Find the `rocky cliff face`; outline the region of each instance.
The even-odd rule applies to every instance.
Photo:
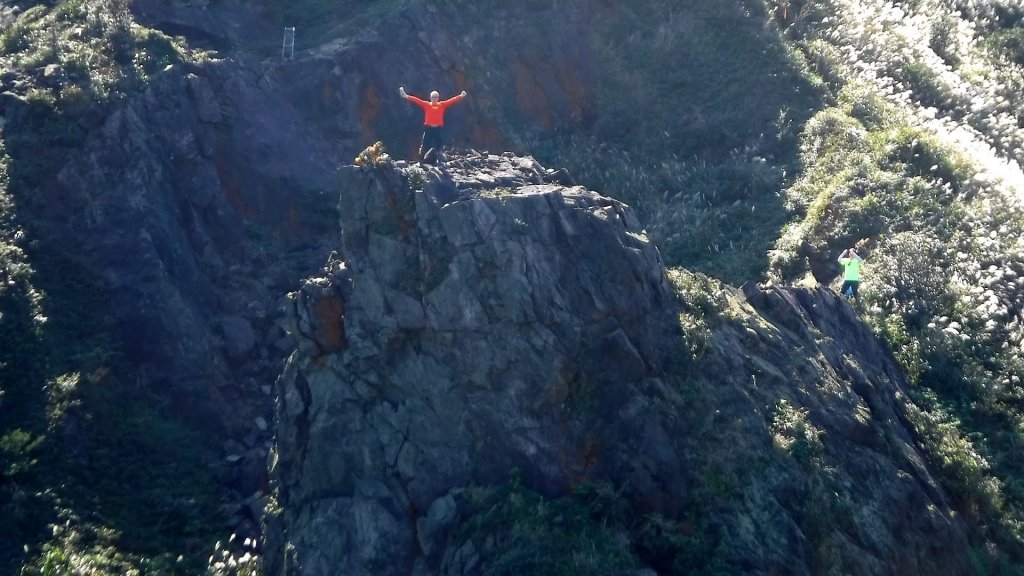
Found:
[[[303,28],[296,60],[283,62],[276,57],[281,5],[245,2],[132,2],[135,22],[185,38],[189,48],[217,50],[198,57],[135,25],[136,53],[95,71],[82,66],[93,48],[84,48],[100,21],[80,5],[68,6],[68,16],[46,15],[46,44],[57,48],[37,66],[27,54],[0,63],[0,183],[15,202],[40,292],[51,296],[43,307],[59,347],[66,338],[86,351],[55,373],[114,374],[108,381],[90,379],[87,387],[117,396],[115,382],[153,393],[161,409],[200,429],[225,469],[216,468],[231,528],[220,528],[219,513],[209,529],[256,537],[261,489],[265,491],[270,388],[292,343],[279,324],[281,297],[300,279],[319,267],[330,250],[323,236],[336,228],[334,185],[335,168],[374,138],[385,138],[390,148],[414,150],[418,124],[417,111],[396,97],[398,84],[427,86],[427,78],[443,78],[437,89],[466,87],[465,70],[454,62],[473,48],[450,44],[462,32],[447,29],[435,39],[420,37],[421,26],[437,26],[447,17],[426,4],[386,11],[386,21],[375,25],[396,35],[383,38],[369,28],[361,33],[323,34],[315,41]],[[506,126],[522,119],[505,117],[479,86],[473,105],[448,118],[454,129],[482,143],[506,140],[496,121]],[[86,462],[108,442],[109,432],[89,417],[91,406],[64,418],[62,439]],[[0,28],[5,29],[30,3],[0,7]],[[557,68],[548,65],[540,77],[552,89],[557,88]],[[411,47],[409,59],[383,47],[397,43]],[[270,38],[272,59],[260,43]],[[539,58],[540,48],[529,48],[530,58]],[[205,561],[208,553],[184,554]],[[21,541],[10,548],[22,555]],[[32,389],[42,391],[43,377]]]
[[[454,175],[391,164],[349,171],[340,197],[342,258],[329,261],[326,277],[308,281],[293,297],[293,329],[302,339],[280,382],[278,451],[274,470],[279,481],[285,538],[296,552],[285,563],[287,573],[409,573],[424,548],[443,556],[444,545],[417,531],[415,522],[457,487],[503,482],[512,468],[520,468],[528,482],[546,494],[560,494],[587,477],[606,477],[636,489],[633,496],[664,505],[682,501],[686,489],[679,455],[663,449],[632,459],[646,444],[664,446],[671,439],[652,399],[662,393],[671,317],[662,313],[673,300],[659,256],[628,207],[583,189],[543,183],[543,170],[530,158],[475,156],[454,161]],[[336,522],[335,545],[321,547],[324,521]],[[349,521],[366,514],[368,523]]]
[[[270,388],[292,343],[279,324],[281,299],[296,280],[317,269],[329,252],[321,238],[336,227],[332,178],[337,155],[244,63],[213,61],[202,66],[180,63],[153,74],[142,89],[115,102],[88,104],[79,112],[49,110],[26,95],[33,83],[16,71],[0,75],[0,135],[10,160],[11,190],[32,246],[30,252],[42,291],[55,297],[46,301],[45,313],[56,317],[57,328],[79,336],[94,358],[107,353],[136,389],[156,391],[176,415],[208,432],[209,443],[225,460],[223,499],[242,501],[266,486],[265,458],[269,447]],[[256,508],[226,506],[234,512],[234,531],[256,537],[260,511]],[[70,443],[84,446],[82,427],[70,416]],[[110,333],[95,334],[82,319],[86,313],[98,319]],[[50,131],[66,136],[45,140]]]
[[[143,0],[133,7],[142,24],[189,37],[194,45],[218,49],[261,74],[263,83],[277,92],[277,97],[300,111],[310,131],[332,142],[350,157],[368,143],[381,138],[402,155],[413,154],[418,143],[419,110],[398,98],[398,86],[405,85],[412,94],[423,95],[436,88],[444,95],[470,89],[472,97],[446,119],[457,142],[490,149],[507,149],[526,134],[551,135],[556,125],[588,126],[594,122],[595,99],[592,49],[586,41],[590,24],[588,11],[579,6],[535,5],[526,14],[498,5],[481,8],[459,4],[415,2],[395,4],[368,17],[366,8],[356,3],[339,3],[322,22],[309,22],[311,7],[291,8],[246,2],[157,2]],[[296,35],[296,59],[280,59],[281,27],[295,25],[300,21]],[[549,59],[552,50],[571,65],[554,65]],[[512,27],[503,34],[494,34],[496,21]],[[522,42],[527,34],[539,41]],[[496,68],[512,73],[492,74]],[[345,12],[355,21],[346,24]],[[254,54],[267,57],[258,62]]]
[[[811,574],[829,566],[848,574],[967,573],[965,535],[907,430],[901,371],[846,304],[827,291],[731,289],[711,284],[686,293],[681,305],[658,255],[629,207],[579,187],[545,183],[546,171],[528,157],[470,155],[453,159],[448,172],[391,162],[345,171],[339,203],[341,235],[323,276],[307,280],[289,299],[290,326],[299,343],[277,385],[277,442],[271,465],[277,500],[267,534],[268,574],[475,574],[494,566],[495,534],[475,534],[464,528],[475,513],[464,489],[504,483],[516,469],[525,485],[550,499],[566,496],[577,486],[597,482],[613,486],[633,517],[689,522],[699,515],[716,543],[706,551],[722,564],[747,573]],[[635,565],[681,574],[678,560],[644,547],[633,533]],[[714,317],[697,312],[699,300],[727,313]]]
[[[341,237],[336,232],[334,167],[375,138],[404,153],[415,149],[417,110],[396,99],[395,86],[472,93],[448,120],[458,140],[499,149],[562,134],[595,134],[611,143],[639,129],[642,141],[673,150],[683,141],[701,142],[703,153],[761,153],[756,134],[774,121],[780,108],[757,101],[756,111],[727,110],[742,131],[715,124],[723,90],[673,84],[620,94],[600,115],[601,57],[610,40],[599,33],[631,10],[596,13],[606,2],[468,7],[465,3],[405,2],[334,31],[300,29],[298,59],[274,59],[285,3],[136,1],[136,20],[217,52],[151,69],[119,99],[75,111],[62,92],[75,70],[66,62],[0,73],[0,128],[16,199],[41,283],[68,273],[66,284],[39,288],[110,319],[127,386],[158,392],[161,408],[222,430],[223,481],[236,493],[226,511],[243,536],[255,536],[262,512],[269,385],[279,372],[278,359],[299,343],[278,385],[275,513],[269,518],[266,545],[270,573],[500,573],[508,529],[481,530],[489,513],[472,490],[520,481],[552,506],[592,486],[610,488],[617,515],[593,514],[628,557],[613,566],[669,574],[704,572],[813,574],[970,573],[969,540],[955,510],[970,514],[969,503],[951,500],[936,482],[906,421],[923,416],[905,398],[905,378],[848,306],[826,291],[730,289],[678,270],[668,275],[630,208],[582,189],[528,159],[505,155],[456,157],[444,173],[397,163],[342,171]],[[730,18],[689,6],[656,34],[670,56],[700,56],[700,36],[679,33],[689,26],[749,42],[761,25],[740,2],[728,4]],[[671,136],[656,117],[634,125],[667,88],[681,89]],[[61,433],[76,466],[95,449],[79,438],[90,423],[67,418]],[[277,310],[280,297],[335,249],[338,254],[288,301],[291,335],[284,334]],[[788,87],[773,96],[783,101],[802,88],[764,66],[765,75]],[[105,387],[104,365],[79,368],[93,387]],[[760,48],[725,54],[724,59],[775,58]],[[544,519],[570,551],[563,517]],[[725,87],[737,89],[712,58],[704,64]],[[34,175],[39,151],[59,157]],[[48,105],[38,97],[40,86],[60,96]],[[666,186],[689,193],[689,183],[672,177]],[[0,7],[0,25],[12,21],[14,10]],[[188,552],[206,560],[205,540]],[[666,38],[697,39],[680,49]]]

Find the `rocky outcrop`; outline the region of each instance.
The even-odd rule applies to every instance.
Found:
[[[668,450],[646,450],[671,444],[654,400],[667,392],[661,379],[673,330],[669,309],[673,298],[658,253],[627,206],[581,188],[543,183],[544,170],[532,159],[475,155],[451,161],[455,175],[395,163],[347,171],[340,197],[342,259],[332,258],[323,277],[309,280],[292,297],[292,329],[300,341],[279,383],[277,452],[274,467],[283,514],[279,526],[291,552],[271,574],[409,574],[417,563],[437,564],[445,545],[417,532],[417,519],[436,513],[452,487],[503,482],[518,467],[530,485],[549,495],[562,494],[582,480],[601,476],[629,488],[633,497],[669,509],[686,498],[681,455]],[[434,553],[428,559],[418,552],[420,539]]]
[[[452,158],[446,171],[384,160],[380,165],[345,169],[339,203],[341,236],[322,276],[307,280],[289,299],[290,330],[298,343],[278,383],[276,443],[271,466],[277,501],[266,532],[268,575],[478,573],[495,541],[459,530],[472,512],[460,496],[464,488],[505,483],[516,469],[524,484],[548,497],[562,497],[584,482],[611,484],[635,518],[679,519],[682,532],[692,534],[695,509],[713,542],[706,554],[741,573],[814,574],[829,566],[847,574],[967,573],[965,533],[917,447],[905,419],[904,378],[890,356],[844,302],[827,291],[734,289],[709,283],[678,300],[658,255],[629,206],[580,188],[544,182],[554,175],[529,158],[472,154]],[[680,568],[636,544],[637,563],[671,574]],[[693,328],[683,338],[677,320],[694,314],[703,299],[705,335]]]
[[[52,201],[38,204],[37,232],[53,250],[62,252],[97,279],[121,334],[128,360],[145,371],[145,379],[170,392],[175,401],[192,406],[209,421],[240,426],[219,401],[220,388],[242,378],[224,362],[245,358],[256,345],[254,328],[269,330],[277,298],[266,286],[288,281],[291,271],[269,263],[268,252],[293,250],[296,257],[325,227],[317,216],[328,178],[302,175],[327,173],[321,168],[309,169],[321,156],[310,153],[301,163],[276,155],[274,161],[251,157],[259,154],[274,155],[265,148],[249,147],[273,136],[258,134],[236,103],[216,100],[213,86],[232,85],[237,96],[258,107],[260,90],[243,70],[214,68],[210,71],[170,69],[152,78],[147,88],[110,112],[97,128],[88,132],[81,150],[40,186],[41,194]],[[240,272],[260,268],[252,282],[240,281]],[[288,162],[298,176],[285,179],[282,164]],[[252,233],[258,227],[269,232],[264,238]],[[282,118],[260,109],[253,112]],[[29,122],[30,114],[14,117]]]
[[[744,566],[785,566],[791,574],[971,574],[967,532],[954,503],[945,493],[919,445],[908,416],[907,379],[890,354],[842,297],[824,288],[759,288],[747,286],[740,290],[722,286],[718,304],[725,317],[718,319],[699,367],[714,390],[707,398],[704,432],[693,439],[708,465],[736,481],[735,492],[724,498],[714,521],[729,538],[733,563]]]
[[[83,338],[97,337],[97,348],[115,350],[126,381],[156,392],[190,425],[200,425],[224,458],[225,500],[241,502],[266,484],[265,458],[269,447],[270,389],[291,344],[279,326],[282,296],[296,281],[319,268],[329,252],[321,238],[336,227],[333,194],[329,194],[337,153],[312,134],[244,62],[209,61],[205,65],[179,64],[158,71],[119,101],[84,103],[81,110],[52,110],[25,95],[32,84],[18,72],[0,74],[0,138],[10,159],[11,195],[17,203],[42,291],[57,296],[47,300],[47,314],[75,318],[83,307],[110,332],[98,335],[79,325]],[[237,508],[233,529],[245,536],[256,537],[259,514]],[[40,124],[56,134],[40,134]]]

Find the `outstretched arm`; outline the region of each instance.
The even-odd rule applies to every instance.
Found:
[[[406,100],[422,108],[423,108],[429,105],[429,102],[423,100],[414,96],[410,95],[405,92],[403,87],[400,87],[400,96]]]
[[[449,106],[459,101],[467,96],[467,91],[462,91],[461,93],[447,100],[440,102],[441,105],[445,107]]]

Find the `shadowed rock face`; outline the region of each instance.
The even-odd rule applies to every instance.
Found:
[[[288,563],[288,574],[371,573],[408,574],[418,556],[415,522],[454,487],[502,482],[518,467],[529,484],[547,495],[563,495],[576,483],[593,477],[610,478],[652,507],[668,510],[685,499],[682,463],[650,400],[665,389],[666,343],[673,341],[670,310],[673,300],[657,249],[649,243],[629,207],[581,188],[542,183],[545,171],[531,159],[472,155],[452,161],[454,177],[398,163],[348,171],[340,197],[343,259],[331,259],[324,277],[309,280],[292,298],[292,322],[301,342],[279,383],[278,447],[274,473],[280,485],[285,527],[299,564]]]
[[[906,394],[907,380],[888,352],[844,300],[828,289],[774,288],[763,290],[747,285],[741,290],[726,287],[721,298],[732,319],[714,329],[702,366],[715,388],[709,401],[716,411],[708,421],[711,430],[698,440],[702,450],[720,448],[730,455],[721,462],[737,471],[742,484],[735,498],[717,513],[733,540],[737,564],[763,566],[790,564],[783,573],[818,574],[827,566],[844,574],[972,574],[965,528],[921,451],[908,417],[911,406]],[[813,431],[822,442],[819,448],[802,451],[794,444],[805,431]],[[784,423],[795,413],[802,413],[803,426],[797,434]]]
[[[271,464],[280,510],[269,518],[266,544],[267,574],[467,574],[487,561],[488,545],[452,539],[468,513],[459,496],[463,487],[501,484],[518,468],[526,485],[549,497],[567,495],[579,482],[606,481],[619,491],[638,519],[652,512],[679,519],[695,506],[712,507],[711,531],[729,544],[716,552],[729,565],[748,574],[814,574],[824,562],[850,574],[967,573],[966,538],[905,424],[904,378],[889,355],[846,303],[828,291],[718,288],[717,305],[731,311],[715,322],[702,358],[685,375],[671,358],[682,349],[678,303],[659,257],[628,206],[578,187],[547,183],[554,175],[529,158],[469,154],[452,158],[445,172],[387,161],[378,166],[344,170],[339,203],[341,238],[321,277],[309,279],[289,298],[288,314],[298,345],[277,385],[277,442]],[[783,421],[788,417],[805,420],[799,433],[822,440],[803,453],[793,449],[794,433]],[[712,464],[734,481],[733,487],[709,497],[707,469]]]
[[[109,304],[124,341],[129,361],[148,367],[148,377],[186,404],[209,408],[207,421],[217,421],[225,413],[214,389],[234,377],[225,367],[216,332],[221,331],[216,318],[225,313],[243,315],[242,325],[255,320],[265,330],[265,316],[272,315],[274,294],[261,285],[244,297],[237,285],[227,290],[229,271],[258,266],[263,283],[278,282],[283,273],[267,264],[266,252],[281,249],[266,240],[253,240],[251,227],[261,226],[296,254],[330,226],[315,218],[331,178],[322,155],[307,151],[302,160],[271,152],[259,144],[275,138],[266,132],[279,127],[256,126],[243,118],[263,117],[286,123],[287,113],[270,114],[267,95],[244,69],[212,66],[207,77],[172,68],[153,77],[146,89],[113,109],[88,136],[80,153],[69,157],[66,165],[39,186],[48,198],[61,199],[40,205],[38,219],[45,222],[53,238],[45,237],[101,279],[110,296]],[[252,343],[227,354],[232,360],[258,362]],[[220,102],[214,94],[228,87],[238,100]],[[24,131],[23,119],[15,114],[14,126]],[[227,342],[238,331],[223,330]]]

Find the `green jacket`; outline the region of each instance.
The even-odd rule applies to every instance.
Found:
[[[862,259],[858,256],[850,258],[840,258],[839,263],[845,268],[844,281],[860,281],[861,277],[861,265]]]

